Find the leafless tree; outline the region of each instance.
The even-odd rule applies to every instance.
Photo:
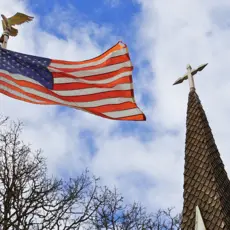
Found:
[[[146,209],[140,204],[135,202],[131,205],[125,205],[123,197],[114,188],[114,191],[109,190],[107,194],[106,199],[97,209],[94,215],[89,218],[89,225],[84,229],[91,230],[93,229],[98,230],[159,230],[179,230],[180,228],[181,215],[173,215],[173,208],[169,208],[166,210],[158,210],[156,214],[147,213]]]
[[[93,230],[100,230],[104,229],[109,230],[149,230],[153,229],[164,230],[176,230],[179,223],[179,217],[174,217],[171,213],[171,208],[167,211],[159,211],[156,215],[148,214],[144,208],[139,204],[125,205],[123,198],[116,189],[112,190],[99,185],[98,178],[91,176],[87,170],[75,178],[71,178],[67,180],[58,179],[54,177],[48,177],[46,162],[40,150],[36,151],[32,151],[29,145],[24,144],[20,138],[22,127],[22,123],[12,123],[7,126],[8,120],[0,117],[0,230],[78,230],[82,229]]]
[[[73,229],[78,229],[80,225],[90,218],[103,201],[107,191],[100,189],[100,195],[98,192],[98,178],[90,177],[88,172],[86,171],[76,178],[65,181],[54,178],[48,178],[45,160],[42,156],[40,150],[33,153],[29,146],[20,141],[20,136],[22,125],[21,123],[12,123],[9,129],[1,129],[0,132],[0,218],[0,224],[3,230],[18,230],[45,229],[49,230],[56,229],[66,230]]]

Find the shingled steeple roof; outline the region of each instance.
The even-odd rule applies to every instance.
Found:
[[[207,230],[230,230],[230,183],[218,150],[216,145],[204,111],[195,89],[191,89],[188,100],[186,128],[185,166],[184,171],[184,192],[183,196],[184,200],[183,208],[181,230],[190,230],[195,229],[196,207],[198,206],[205,226]]]

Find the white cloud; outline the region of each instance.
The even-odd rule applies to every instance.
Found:
[[[139,102],[141,98],[141,90],[150,94],[151,103],[144,106],[140,104],[147,115],[147,122],[139,125],[141,127],[153,127],[152,141],[142,142],[133,134],[123,136],[122,133],[110,134],[118,128],[119,123],[101,118],[79,111],[66,109],[60,113],[60,108],[53,106],[40,106],[28,104],[0,95],[0,108],[4,115],[9,115],[13,119],[22,119],[26,125],[23,135],[24,139],[33,144],[33,148],[42,148],[48,160],[49,171],[57,174],[61,168],[65,168],[70,175],[89,167],[92,172],[101,177],[104,183],[117,186],[129,201],[135,199],[144,203],[151,211],[159,207],[176,206],[179,212],[182,202],[184,145],[185,137],[185,123],[188,92],[188,82],[172,87],[173,82],[185,73],[187,62],[195,67],[206,62],[210,62],[205,70],[195,76],[195,80],[198,93],[205,108],[219,148],[228,172],[230,172],[230,158],[228,152],[228,139],[230,131],[226,129],[230,115],[229,91],[230,81],[229,75],[230,69],[230,31],[228,27],[228,20],[224,21],[230,6],[227,0],[219,0],[218,4],[213,0],[199,1],[177,0],[173,1],[165,0],[139,0],[141,11],[136,17],[135,23],[136,29],[135,49],[139,52],[138,62],[140,69],[135,82],[136,94]],[[50,32],[43,31],[40,25],[41,18],[35,15],[35,22],[19,27],[19,34],[17,38],[9,40],[8,48],[22,52],[60,59],[79,60],[90,58],[99,54],[117,38],[111,33],[111,29],[92,23],[83,23],[77,28],[73,28],[65,22],[56,28],[61,32],[64,30],[65,39],[58,38]],[[10,0],[8,1],[0,2],[0,11],[9,16],[18,11],[26,12],[31,15],[22,1]],[[93,135],[97,151],[92,157],[86,143],[81,140],[80,132],[85,129],[90,130]],[[97,41],[101,39],[101,30],[108,39],[108,43],[101,46]],[[148,61],[150,65],[146,68],[141,69],[141,60]],[[52,20],[46,18],[47,22],[52,26]],[[176,135],[168,131],[176,130]],[[141,180],[144,185],[139,185]]]
[[[77,110],[66,109],[59,114],[60,107],[52,106],[43,106],[28,104],[0,95],[0,105],[1,111],[4,115],[8,115],[13,119],[20,119],[25,123],[24,138],[28,142],[32,143],[35,148],[42,148],[46,157],[47,157],[50,171],[55,172],[62,166],[71,171],[78,171],[83,169],[88,165],[89,159],[89,154],[86,146],[82,145],[78,136],[80,131],[84,128],[96,129],[99,126],[98,132],[103,129],[100,125],[101,119]],[[39,27],[41,18],[35,14],[35,20],[31,23],[23,25],[19,28],[19,35],[15,38],[10,38],[8,44],[8,48],[16,51],[21,52],[59,59],[74,60],[80,60],[94,57],[103,51],[94,40],[89,37],[89,29],[91,34],[99,32],[90,27],[81,28],[81,33],[77,34],[75,41],[73,40],[74,36],[71,36],[78,30],[74,29],[71,31],[67,29],[65,33],[67,40],[60,39],[44,31]],[[14,14],[18,11],[27,13],[29,15],[34,15],[29,12],[23,2],[13,1],[5,1],[0,3],[0,9],[6,16],[10,16]],[[114,122],[108,121],[103,128],[110,127],[108,126]],[[67,167],[70,163],[72,167]]]
[[[171,141],[172,145],[168,145],[168,140],[163,141],[159,153],[166,152],[181,159],[177,163],[177,167],[173,164],[169,164],[165,169],[165,173],[168,177],[173,178],[173,182],[166,188],[166,194],[160,193],[164,190],[161,182],[157,188],[159,191],[160,197],[173,195],[178,199],[182,194],[176,192],[181,185],[183,177],[181,173],[183,169],[184,143],[186,110],[188,94],[188,82],[172,87],[172,83],[186,71],[186,65],[189,63],[194,67],[207,62],[210,63],[202,73],[198,73],[195,77],[196,88],[205,109],[218,146],[228,172],[230,173],[230,163],[228,140],[230,133],[226,128],[229,122],[230,113],[229,92],[230,82],[229,73],[230,67],[229,63],[230,57],[230,34],[229,21],[227,16],[230,9],[230,2],[223,0],[217,1],[186,1],[182,0],[170,1],[166,0],[162,1],[138,0],[142,7],[141,14],[136,17],[137,38],[138,37],[137,43],[143,60],[147,59],[150,63],[150,69],[153,73],[152,78],[150,72],[145,75],[148,80],[148,91],[155,100],[156,105],[152,112],[149,114],[156,123],[163,129],[176,129],[180,136],[173,136]],[[160,142],[161,138],[156,137],[153,146]],[[171,173],[175,169],[175,174]],[[177,202],[176,205],[180,206]]]

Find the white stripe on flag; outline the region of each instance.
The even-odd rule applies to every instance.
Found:
[[[69,64],[66,64],[52,63],[52,61],[50,65],[51,67],[60,68],[70,69],[75,68],[82,68],[86,67],[95,66],[101,64],[109,59],[113,57],[121,56],[122,55],[127,54],[127,49],[125,48],[122,49],[114,51],[106,56],[98,60],[82,64],[71,64],[67,62]]]
[[[22,90],[27,93],[34,94],[32,95],[38,96],[45,99],[50,100],[56,103],[65,105],[72,106],[87,108],[96,107],[105,105],[116,104],[120,104],[126,102],[131,102],[134,100],[131,98],[124,98],[120,97],[103,99],[94,101],[84,102],[71,102],[58,98],[59,95],[57,94],[56,93],[57,97],[54,96],[47,93],[46,93],[30,88],[19,86],[15,83],[6,79],[4,79],[2,80],[14,86],[18,87]],[[3,88],[2,89],[3,86],[1,84],[0,87],[2,90]],[[4,91],[6,87],[4,85],[4,87]]]
[[[4,78],[4,76],[1,76],[1,73],[3,73],[10,76],[11,77],[16,80],[22,80],[36,84],[42,86],[38,81],[32,80],[34,79],[27,77],[22,76],[24,75],[18,74],[13,74],[7,71],[0,69],[0,80],[2,78]]]
[[[59,84],[74,83],[78,83],[95,84],[105,84],[110,83],[124,77],[132,75],[132,71],[125,71],[127,72],[123,72],[114,76],[113,77],[101,80],[88,80],[80,79],[73,77],[74,78],[63,77],[59,77],[55,78],[54,76],[54,84]]]
[[[117,119],[117,118],[122,117],[120,118],[130,116],[141,114],[143,113],[138,109],[129,109],[127,110],[117,111],[111,112],[101,113],[109,117]],[[12,90],[7,87],[0,85],[0,90],[3,90],[10,93],[15,96],[23,98],[35,103],[44,104],[44,102],[27,96],[26,95],[16,91]],[[80,109],[82,108],[77,108]],[[85,111],[87,111],[86,109]]]
[[[76,96],[91,95],[93,94],[106,92],[120,90],[129,90],[133,89],[132,85],[128,83],[129,84],[120,84],[115,86],[111,88],[89,88],[74,90],[63,90],[65,91],[57,90],[52,90],[53,92],[59,94],[57,95],[66,96]]]
[[[119,111],[109,112],[104,113],[104,115],[115,118],[124,117],[132,116],[137,115],[141,115],[142,113],[139,108],[132,108],[134,109],[123,110]]]
[[[113,72],[118,70],[124,67],[131,67],[132,65],[130,61],[129,61],[113,65],[100,68],[94,69],[71,72],[65,72],[73,76],[78,78],[82,78],[97,75],[104,74]],[[48,68],[50,71],[51,72],[62,72],[59,70],[54,69],[49,66]]]

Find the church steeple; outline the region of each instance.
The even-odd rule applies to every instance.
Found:
[[[186,129],[185,163],[184,174],[184,191],[183,198],[184,198],[181,229],[184,230],[190,230],[195,229],[200,230],[198,225],[196,224],[197,216],[198,214],[203,226],[201,229],[214,230],[230,230],[230,183],[218,150],[214,140],[214,138],[205,113],[194,87],[191,87],[191,80],[190,82],[190,91],[188,101]],[[188,78],[193,78],[191,68],[188,71]]]

